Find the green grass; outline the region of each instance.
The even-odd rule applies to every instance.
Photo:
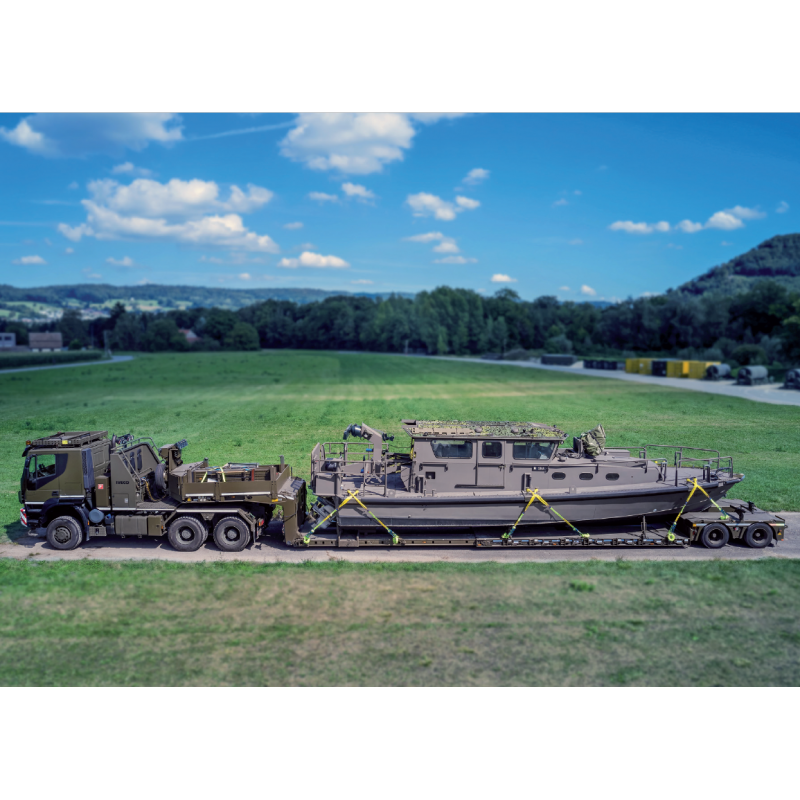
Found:
[[[21,685],[796,685],[800,680],[800,562],[770,559],[753,562],[587,562],[543,564],[373,564],[323,563],[252,565],[238,562],[191,565],[168,563],[37,562],[0,560],[0,685]]]
[[[365,421],[395,434],[398,446],[408,441],[400,428],[401,417],[532,420],[557,425],[574,435],[603,422],[611,445],[636,446],[646,443],[681,444],[716,449],[734,457],[734,466],[748,477],[733,493],[773,510],[800,510],[796,476],[800,473],[800,417],[796,409],[663,387],[514,367],[389,356],[288,351],[248,353],[138,354],[134,361],[83,368],[0,375],[0,536],[20,536],[17,498],[24,440],[61,430],[96,429],[152,436],[158,444],[188,438],[188,459],[210,458],[212,463],[257,460],[275,462],[282,453],[298,474],[308,477],[310,452],[316,441],[339,440],[346,425]]]

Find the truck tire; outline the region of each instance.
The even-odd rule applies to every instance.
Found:
[[[770,526],[765,523],[755,522],[748,527],[744,537],[745,542],[749,547],[759,549],[767,547],[772,542],[772,530]]]
[[[700,537],[700,541],[706,548],[713,549],[718,549],[723,547],[729,542],[729,530],[723,523],[715,522],[706,525],[702,530]]]
[[[170,545],[175,549],[182,552],[192,552],[198,550],[206,540],[208,532],[204,524],[196,518],[187,516],[178,516],[169,526],[167,536]]]
[[[246,524],[238,517],[231,516],[220,519],[216,524],[214,528],[213,537],[215,542],[220,549],[227,552],[238,552],[244,549],[250,541],[250,532]]]
[[[47,542],[54,548],[58,550],[71,550],[77,548],[81,543],[83,539],[83,532],[80,523],[72,517],[68,516],[61,516],[54,519],[49,523],[46,533]]]

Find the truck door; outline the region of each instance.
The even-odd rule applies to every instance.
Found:
[[[53,497],[58,497],[62,494],[61,477],[67,469],[68,453],[39,453],[30,457],[25,477],[26,490],[25,495],[26,502],[42,504]]]
[[[505,467],[503,456],[503,441],[480,441],[478,446],[477,467],[477,487],[496,488],[502,488],[504,484]]]

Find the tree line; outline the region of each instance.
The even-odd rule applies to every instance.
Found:
[[[567,353],[593,357],[619,357],[646,354],[787,366],[800,360],[800,295],[769,278],[733,296],[710,293],[695,295],[674,290],[656,297],[635,299],[600,308],[590,303],[562,302],[549,295],[525,302],[514,290],[504,289],[487,298],[471,290],[442,287],[410,297],[333,296],[317,302],[301,304],[286,300],[266,300],[234,311],[220,308],[174,309],[159,313],[129,312],[118,302],[109,317],[83,322],[78,311],[68,310],[60,321],[36,327],[40,330],[60,330],[70,347],[103,347],[106,342],[114,349],[140,351],[283,348],[359,350],[465,355],[496,354],[506,357],[522,357],[531,351]],[[182,330],[192,330],[200,339],[191,345]],[[18,323],[6,323],[7,329],[25,328]],[[18,341],[25,337],[28,329],[19,332]]]

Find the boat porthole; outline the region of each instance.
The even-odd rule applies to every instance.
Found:
[[[554,472],[552,475],[552,479],[555,480],[562,480],[566,477],[565,473],[561,472]]]
[[[606,476],[606,480],[613,481],[615,481],[619,479],[619,474],[615,473],[608,473]]]
[[[579,475],[579,479],[584,481],[591,480],[592,480],[594,476],[593,473],[580,473]]]

